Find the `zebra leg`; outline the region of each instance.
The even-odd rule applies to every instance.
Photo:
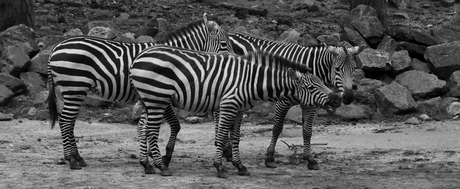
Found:
[[[160,128],[161,122],[163,118],[166,108],[169,104],[165,105],[153,103],[146,104],[144,100],[147,113],[147,117],[146,132],[148,144],[149,144],[150,152],[152,152],[153,158],[154,163],[155,167],[159,168],[161,172],[159,173],[163,176],[171,176],[172,174],[167,166],[163,163],[160,151],[158,147],[158,139]],[[142,156],[140,160],[144,162],[147,156]]]
[[[150,163],[147,155],[148,155],[147,143],[146,126],[146,121],[147,113],[146,115],[145,105],[141,116],[141,117],[138,123],[137,129],[138,135],[138,139],[140,151],[140,163],[144,168],[145,175],[146,174],[154,174],[155,172],[154,168],[153,167]]]
[[[307,106],[303,106],[301,105],[302,110],[303,128],[302,135],[303,133],[304,147],[304,155],[303,159],[308,161],[308,165],[307,167],[311,170],[319,170],[318,162],[314,159],[311,153],[311,147],[310,142],[311,144],[312,130],[313,122],[314,118],[316,115],[316,107]]]
[[[224,141],[226,144],[224,148],[223,155],[226,158],[227,162],[231,162],[232,160],[232,149],[231,144],[229,138],[225,138],[225,141]],[[218,124],[219,118],[219,112],[218,110],[213,112],[214,114],[214,121],[216,125],[215,128],[215,133],[217,133]]]
[[[278,166],[276,165],[274,156],[275,154],[275,147],[278,139],[283,129],[284,120],[288,111],[293,105],[285,101],[277,101],[275,105],[275,118],[274,125],[272,131],[272,136],[270,144],[268,148],[267,147],[267,152],[265,162],[265,166],[271,168],[275,168]]]
[[[234,124],[231,131],[231,144],[233,157],[232,158],[232,162],[234,166],[238,169],[238,173],[239,175],[248,176],[250,175],[250,173],[244,165],[242,164],[239,153],[240,131],[241,123],[243,112],[244,111],[239,111],[237,115],[236,116]]]
[[[181,128],[180,125],[179,121],[172,107],[172,105],[169,105],[165,110],[164,117],[166,121],[170,126],[171,131],[171,135],[169,139],[168,143],[166,147],[166,154],[167,155],[163,156],[163,161],[166,166],[169,166],[169,164],[171,160],[174,149],[177,136]]]
[[[225,140],[228,138],[230,129],[233,127],[235,118],[238,112],[234,105],[231,103],[222,103],[221,101],[219,120],[219,122],[217,130],[215,137],[216,155],[214,159],[214,163],[213,163],[217,170],[218,171],[217,176],[220,178],[226,178],[228,177],[228,173],[223,164],[222,165],[222,160],[223,150],[226,144]]]
[[[83,158],[80,156],[74,135],[74,130],[75,122],[81,106],[83,99],[86,95],[86,91],[84,97],[83,95],[76,96],[72,95],[73,96],[63,94],[62,98],[63,100],[63,106],[62,111],[59,117],[59,122],[63,143],[64,153],[64,157],[70,164],[70,169],[80,169],[87,166],[87,165]]]

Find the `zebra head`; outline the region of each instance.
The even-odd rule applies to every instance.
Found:
[[[220,53],[223,52],[227,52],[234,53],[231,43],[226,31],[219,26],[216,21],[210,20],[208,20],[208,16],[207,13],[203,13],[203,20],[206,25],[206,27],[208,32],[207,36],[208,38],[207,43],[204,47],[204,51],[209,52],[216,52]]]
[[[308,72],[306,73],[302,73],[298,71],[294,71],[293,69],[288,69],[288,76],[295,80],[297,86],[295,87],[296,91],[296,96],[302,105],[317,106],[326,109],[329,113],[333,113],[337,107],[340,107],[341,103],[341,98],[329,88],[328,88],[320,78]]]
[[[355,56],[365,48],[363,46],[359,47],[357,46],[349,48],[345,47],[339,47],[329,46],[327,50],[335,56],[332,66],[331,74],[333,84],[339,92],[339,96],[343,99],[343,104],[351,104],[354,100],[354,94],[352,89],[353,87],[353,74],[357,66],[355,60]]]

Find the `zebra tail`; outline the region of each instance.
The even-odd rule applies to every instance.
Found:
[[[55,86],[53,83],[51,76],[50,78],[49,86],[48,88],[49,92],[48,99],[48,104],[50,116],[51,129],[53,129],[56,122],[58,118],[57,107],[56,103]]]

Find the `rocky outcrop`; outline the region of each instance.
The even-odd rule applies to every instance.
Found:
[[[396,76],[395,81],[407,88],[414,97],[415,98],[420,98],[435,97],[444,94],[447,90],[446,82],[437,78],[436,75],[430,74],[423,72],[415,70],[411,70],[400,74]]]
[[[460,41],[454,41],[452,42],[446,43],[438,45],[429,46],[426,51],[425,55],[425,59],[432,64],[433,70],[432,68],[433,73],[442,79],[447,80],[453,72],[460,69],[460,62],[457,60],[460,60]]]
[[[417,105],[410,92],[405,87],[401,85],[396,82],[392,82],[390,85],[386,85],[377,89],[375,94],[375,98],[379,109],[383,114],[391,115],[396,114],[401,114],[408,113],[416,111]]]

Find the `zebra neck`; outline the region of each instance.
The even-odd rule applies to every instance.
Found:
[[[251,86],[254,92],[255,96],[254,96],[256,100],[263,100],[274,101],[281,98],[293,98],[295,94],[295,87],[296,85],[294,80],[287,75],[287,71],[283,70],[274,69],[263,67],[261,66],[255,73],[255,80]]]

